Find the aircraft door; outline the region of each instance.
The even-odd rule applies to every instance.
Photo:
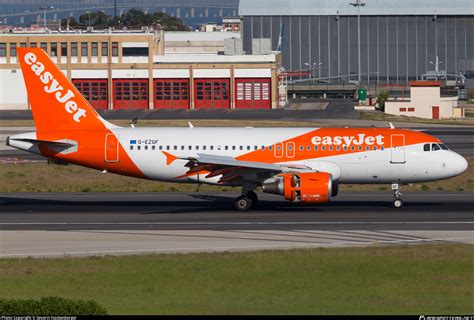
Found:
[[[274,147],[274,154],[275,158],[282,158],[284,153],[283,146],[284,145],[280,142],[278,143],[276,143]]]
[[[391,163],[405,163],[405,136],[401,134],[395,134],[391,135]]]
[[[296,147],[294,142],[287,142],[286,145],[286,154],[287,158],[294,158],[295,154],[295,149]]]
[[[105,144],[105,162],[119,162],[119,143],[117,135],[116,137],[113,133],[109,133],[106,135]]]

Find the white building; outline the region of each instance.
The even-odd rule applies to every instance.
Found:
[[[460,118],[464,117],[464,110],[462,107],[458,107],[458,97],[441,97],[440,83],[436,81],[412,81],[410,84],[410,99],[398,100],[389,99],[389,100],[385,102],[385,113],[396,115],[410,116],[429,119],[441,119]]]

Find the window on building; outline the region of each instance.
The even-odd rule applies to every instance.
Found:
[[[118,57],[118,42],[113,42],[112,45],[112,56],[116,57],[117,55]]]
[[[399,108],[399,111],[401,112],[405,112],[408,110],[405,108]]]
[[[415,110],[415,108],[408,108],[408,112],[414,112]]]
[[[61,56],[67,57],[66,56],[68,55],[67,50],[67,43],[63,42],[61,44]]]
[[[6,57],[6,43],[0,43],[0,57]]]
[[[31,43],[30,44],[31,49],[32,48],[36,48],[37,47],[37,43],[35,42]]]
[[[10,43],[10,56],[12,57],[16,57],[17,53],[16,49],[17,47],[16,43]]]
[[[55,42],[51,43],[51,51],[50,55],[53,56],[53,57],[58,55],[58,50],[57,43],[53,43]]]
[[[77,57],[78,53],[77,42],[73,42],[72,44],[71,42],[71,56]]]
[[[47,51],[47,43],[43,42],[41,43],[40,44],[41,49],[45,51],[46,53]]]
[[[22,42],[24,43],[20,43],[20,47],[25,48],[26,47],[26,43]]]
[[[91,56],[98,56],[98,43],[96,42],[92,42],[91,45]]]
[[[84,42],[82,42],[81,45],[81,56],[83,57],[87,57],[88,55],[88,43]]]
[[[146,47],[131,47],[129,48],[122,48],[122,55],[125,56],[148,56],[148,48]]]
[[[108,55],[108,43],[104,42],[102,42],[101,45],[101,49],[102,53],[101,53],[103,57],[107,57]]]

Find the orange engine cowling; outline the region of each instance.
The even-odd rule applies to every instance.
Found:
[[[305,203],[324,203],[329,201],[332,194],[332,187],[333,183],[331,174],[323,172],[318,172],[314,173],[287,173],[281,174],[264,182],[263,187],[264,192],[282,195],[288,200],[294,203],[300,202]]]

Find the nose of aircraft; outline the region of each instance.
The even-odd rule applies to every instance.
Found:
[[[451,161],[450,167],[452,167],[453,171],[453,175],[456,176],[461,174],[466,171],[468,167],[468,163],[466,159],[460,155],[456,153],[453,152],[453,155]]]

